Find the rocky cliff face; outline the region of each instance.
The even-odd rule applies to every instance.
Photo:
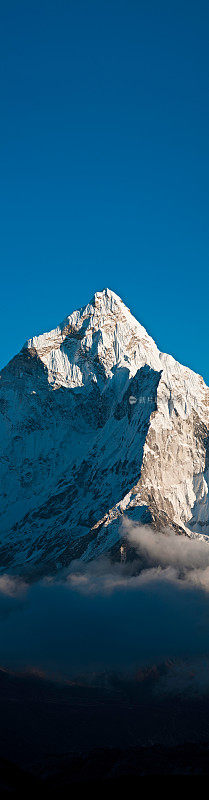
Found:
[[[0,378],[0,436],[1,444],[0,467],[0,567],[41,573],[66,565],[75,557],[89,558],[116,546],[120,539],[120,524],[123,515],[159,526],[168,525],[191,536],[209,537],[209,508],[208,493],[209,471],[209,390],[201,377],[160,351],[146,331],[134,318],[117,295],[107,289],[96,294],[90,304],[72,314],[55,330],[29,340],[18,355],[2,370]]]

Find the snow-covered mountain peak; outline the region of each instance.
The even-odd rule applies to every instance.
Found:
[[[100,291],[96,291],[93,297],[92,304],[99,304],[100,308],[106,308],[112,310],[114,309],[114,305],[115,306],[125,305],[124,304],[121,298],[112,290],[107,287]]]
[[[154,341],[117,295],[108,288],[96,293],[90,303],[66,317],[54,330],[28,340],[22,350],[2,371],[0,383],[0,430],[1,446],[0,465],[1,563],[6,566],[27,561],[27,567],[47,563],[53,570],[55,557],[62,566],[75,557],[92,557],[96,553],[118,545],[120,538],[120,519],[124,512],[132,518],[158,525],[166,524],[189,535],[209,536],[209,390],[200,376],[180,364],[172,357],[159,351]]]
[[[133,376],[141,366],[147,363],[151,368],[160,370],[159,351],[153,340],[148,334],[143,326],[136,320],[120,298],[112,291],[107,288],[100,292],[96,292],[91,302],[86,306],[68,316],[57,328],[41,335],[35,336],[26,342],[25,348],[37,354],[47,368],[50,385],[55,389],[62,385],[66,387],[80,386],[93,380],[101,385],[102,379],[102,369],[104,378],[111,375],[116,365],[127,366]]]

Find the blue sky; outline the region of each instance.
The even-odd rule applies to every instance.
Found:
[[[200,373],[209,384],[208,341],[208,300],[209,292],[208,243],[209,131],[208,106],[209,67],[209,6],[206,0],[88,0],[0,0],[0,102],[1,114],[0,137],[1,168],[0,217],[1,269],[0,332],[0,366],[4,365],[21,347],[26,338],[53,327],[73,310],[89,301],[95,291],[108,286],[119,294],[155,339],[159,347]]]

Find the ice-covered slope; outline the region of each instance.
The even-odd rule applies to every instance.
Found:
[[[160,525],[165,523],[192,534],[209,536],[208,468],[208,417],[209,391],[201,377],[178,363],[170,356],[160,353],[155,343],[114,292],[107,289],[96,293],[91,303],[68,317],[54,331],[28,340],[22,350],[0,374],[0,429],[1,445],[0,468],[0,567],[44,572],[69,563],[75,557],[89,558],[107,548],[111,548],[119,541],[121,516],[124,512],[129,516]]]

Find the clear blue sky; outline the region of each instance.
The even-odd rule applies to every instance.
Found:
[[[202,374],[209,384],[208,335],[209,270],[208,202],[209,198],[209,119],[208,115],[209,59],[209,0],[75,0],[0,0],[0,151],[1,155],[0,232],[1,269],[0,331],[0,366],[4,365],[21,346],[26,338],[53,327],[73,310],[89,301],[95,291],[108,286],[119,294],[155,339],[159,347]]]

